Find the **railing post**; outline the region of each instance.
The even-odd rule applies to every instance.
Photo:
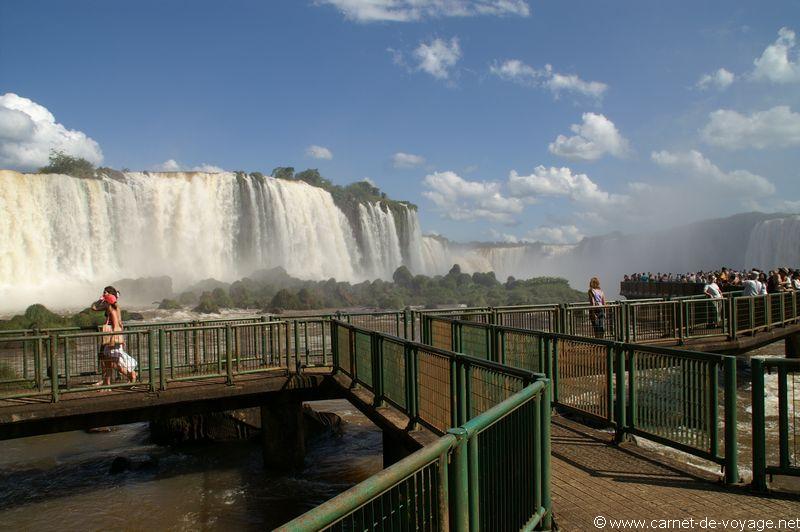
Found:
[[[293,335],[294,347],[295,369],[298,374],[301,364],[299,352],[299,323],[296,319],[293,322]]]
[[[155,373],[155,350],[157,339],[157,333],[155,329],[150,329],[148,332],[148,372],[149,388],[150,392],[156,392]]]
[[[63,346],[64,367],[65,377],[65,387],[68,391],[71,387],[70,382],[71,372],[70,374],[69,353],[69,347],[68,349],[69,339],[64,337]]]
[[[373,406],[377,408],[383,406],[384,402],[384,389],[382,361],[382,347],[381,338],[378,333],[374,332],[371,335],[372,378],[373,384]]]
[[[458,439],[453,451],[453,456],[450,469],[453,477],[453,498],[450,510],[453,524],[452,530],[463,532],[470,530],[469,487],[469,475],[467,443],[468,435],[464,428],[456,427],[447,431]]]
[[[737,404],[736,381],[736,357],[726,357],[724,361],[724,376],[725,398],[724,404],[725,416],[725,484],[734,484],[739,482],[738,468],[737,443]]]
[[[225,333],[226,369],[226,382],[229,386],[233,384],[233,365],[232,360],[233,356],[233,336],[231,326],[230,324],[226,324]]]
[[[550,372],[548,376],[552,381],[553,393],[553,402],[558,404],[560,395],[559,384],[560,375],[559,368],[559,361],[558,342],[556,338],[545,338],[549,344],[549,352],[548,360]]]
[[[403,309],[403,338],[407,340],[413,340],[413,338],[409,338],[408,334],[409,324],[409,320],[410,312],[408,308]],[[412,321],[412,327],[413,325],[413,319]]]
[[[43,392],[42,358],[43,354],[43,347],[42,338],[38,337],[34,346],[34,361],[35,381],[38,392]]]
[[[787,367],[781,364],[778,368],[778,409],[779,413],[778,417],[779,437],[779,465],[781,469],[788,470],[790,466],[789,425],[789,421],[788,406],[789,402],[788,389],[788,383],[789,377]]]
[[[615,409],[616,426],[615,431],[615,442],[621,442],[626,429],[625,425],[626,421],[626,412],[625,403],[626,399],[625,386],[625,350],[618,344],[614,346],[615,352],[615,362],[614,367],[616,388],[614,393],[615,401],[614,405]]]
[[[540,402],[540,406],[541,410],[540,415],[541,429],[540,433],[542,438],[541,447],[541,470],[540,474],[542,505],[545,511],[540,528],[544,530],[552,530],[551,473],[551,391],[551,381],[547,380],[545,385]]]
[[[752,357],[751,362],[751,386],[752,418],[752,453],[753,475],[753,488],[759,491],[766,491],[767,487],[766,474],[766,451],[764,381],[764,367],[762,358]]]
[[[409,422],[406,430],[415,430],[417,427],[417,420],[419,416],[416,392],[417,377],[416,364],[416,348],[408,345],[404,345],[405,371],[405,400],[407,412],[409,418]]]
[[[158,352],[159,366],[159,382],[161,390],[165,390],[167,386],[166,383],[166,374],[164,370],[165,366],[165,354],[166,336],[166,332],[163,328],[159,330]]]
[[[51,397],[53,403],[58,402],[59,398],[58,362],[57,349],[57,338],[54,334],[50,336],[49,354],[50,360]]]
[[[678,333],[679,345],[683,345],[686,336],[688,336],[688,328],[685,332],[684,327],[686,320],[686,311],[685,306],[688,306],[688,302],[677,301],[678,311]]]
[[[628,389],[627,388],[628,401],[626,413],[627,426],[629,430],[634,430],[638,424],[637,393],[636,378],[637,360],[636,353],[633,349],[629,349],[627,359]]]
[[[333,369],[333,373],[337,372],[339,367],[340,367],[339,363],[340,357],[339,349],[338,332],[338,325],[335,321],[330,321],[331,339],[332,359]],[[323,329],[323,337],[324,335],[324,327]]]

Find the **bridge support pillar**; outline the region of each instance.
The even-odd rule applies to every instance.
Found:
[[[401,439],[395,434],[389,431],[386,430],[382,431],[383,451],[383,467],[386,468],[392,465],[413,453],[407,447]]]
[[[792,335],[785,338],[785,354],[786,358],[796,359],[800,358],[800,333],[796,333]]]
[[[299,398],[288,395],[282,395],[260,407],[261,417],[261,436],[263,461],[266,468],[283,471],[299,469],[303,467],[306,452],[304,424],[302,402]]]

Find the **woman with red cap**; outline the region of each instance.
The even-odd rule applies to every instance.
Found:
[[[136,360],[124,351],[124,334],[114,334],[103,337],[103,353],[101,357],[101,363],[103,378],[102,384],[106,386],[111,384],[112,373],[115,368],[132,383],[136,382],[136,370],[137,364]],[[121,311],[118,305],[119,292],[112,286],[106,286],[100,300],[92,304],[92,310],[106,312],[106,321],[102,330],[117,333],[122,332],[123,328],[121,315]]]

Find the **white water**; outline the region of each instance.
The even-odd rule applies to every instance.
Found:
[[[327,191],[301,182],[267,178],[238,177],[232,173],[126,173],[122,180],[108,178],[87,180],[63,175],[24,174],[0,170],[0,310],[20,310],[35,300],[55,307],[72,305],[96,294],[99,287],[119,279],[166,275],[172,277],[177,288],[208,277],[231,282],[260,269],[283,266],[293,277],[353,281],[376,278],[390,279],[394,270],[404,262],[399,233],[393,214],[375,203],[362,206],[359,219],[362,241],[358,243],[355,230]],[[413,220],[417,236],[409,236],[410,243],[420,241],[416,212],[409,210],[406,219]]]
[[[790,217],[768,220],[759,223],[755,226],[750,234],[745,256],[745,263],[751,265],[761,265],[765,268],[773,268],[779,266],[789,265],[795,267],[800,267],[800,216],[790,216]]]
[[[45,175],[0,171],[0,312],[18,311],[35,301],[57,308],[82,306],[100,287],[125,277],[171,276],[177,291],[200,279],[236,280],[260,269],[282,266],[294,277],[319,280],[331,278],[348,282],[379,278],[390,279],[396,268],[405,263],[413,274],[437,275],[446,273],[457,262],[465,273],[493,271],[501,282],[507,277],[556,276],[567,278],[573,287],[584,288],[591,276],[599,275],[608,297],[615,297],[621,275],[638,271],[686,272],[727,266],[734,268],[800,266],[800,215],[775,218],[755,213],[704,222],[648,234],[595,236],[572,245],[455,243],[439,237],[422,236],[416,211],[407,208],[404,217],[378,203],[360,205],[352,221],[337,207],[328,191],[299,182],[221,173],[126,173],[122,179],[79,179],[63,175]]]

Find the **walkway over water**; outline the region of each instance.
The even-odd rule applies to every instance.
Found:
[[[742,488],[723,488],[661,465],[658,473],[646,468],[667,462],[659,457],[631,463],[631,449],[607,446],[635,435],[719,464],[729,485],[739,483],[739,466],[736,359],[727,356],[643,344],[656,328],[643,326],[653,322],[684,339],[710,323],[692,318],[705,305],[657,301],[642,311],[641,304],[613,304],[600,309],[581,306],[550,306],[356,314],[272,322],[263,318],[203,324],[171,324],[126,330],[127,349],[140,364],[140,385],[114,384],[107,393],[88,386],[97,376],[97,349],[103,333],[66,331],[53,334],[24,331],[0,339],[0,361],[12,361],[18,376],[0,383],[0,434],[9,437],[85,426],[91,415],[148,416],[166,405],[204,403],[208,408],[229,409],[235,401],[257,401],[274,391],[295,388],[348,397],[386,431],[405,436],[407,448],[420,450],[287,526],[291,530],[312,530],[326,527],[503,530],[550,527],[553,517],[563,530],[587,528],[583,508],[603,507],[612,492],[627,500],[645,497],[645,479],[665,480],[675,492],[661,494],[669,502],[715,500],[706,516],[732,502],[748,508],[766,505],[764,497],[742,493]],[[798,413],[800,361],[770,360],[754,363],[751,441],[754,489],[765,490],[769,474],[800,475]],[[763,298],[766,326],[748,311],[749,333],[758,336],[777,329],[788,331],[798,323],[797,298],[784,296],[777,302]],[[551,405],[609,428],[614,433],[598,433],[558,418],[551,428]],[[727,302],[732,318],[716,323],[733,342],[741,332],[737,299]],[[777,401],[764,400],[765,373],[771,368],[778,375]],[[578,485],[571,479],[601,465],[601,474]],[[800,499],[775,499],[778,510],[800,508]],[[596,485],[596,490],[569,495],[569,486]],[[616,472],[613,487],[599,484],[608,471]],[[775,434],[765,431],[768,418],[781,429]],[[686,495],[687,489],[704,493],[702,498]],[[122,402],[149,406],[125,408]],[[598,310],[602,311],[603,326],[598,328]],[[591,464],[602,455],[607,463]],[[747,309],[760,308],[754,299]]]

